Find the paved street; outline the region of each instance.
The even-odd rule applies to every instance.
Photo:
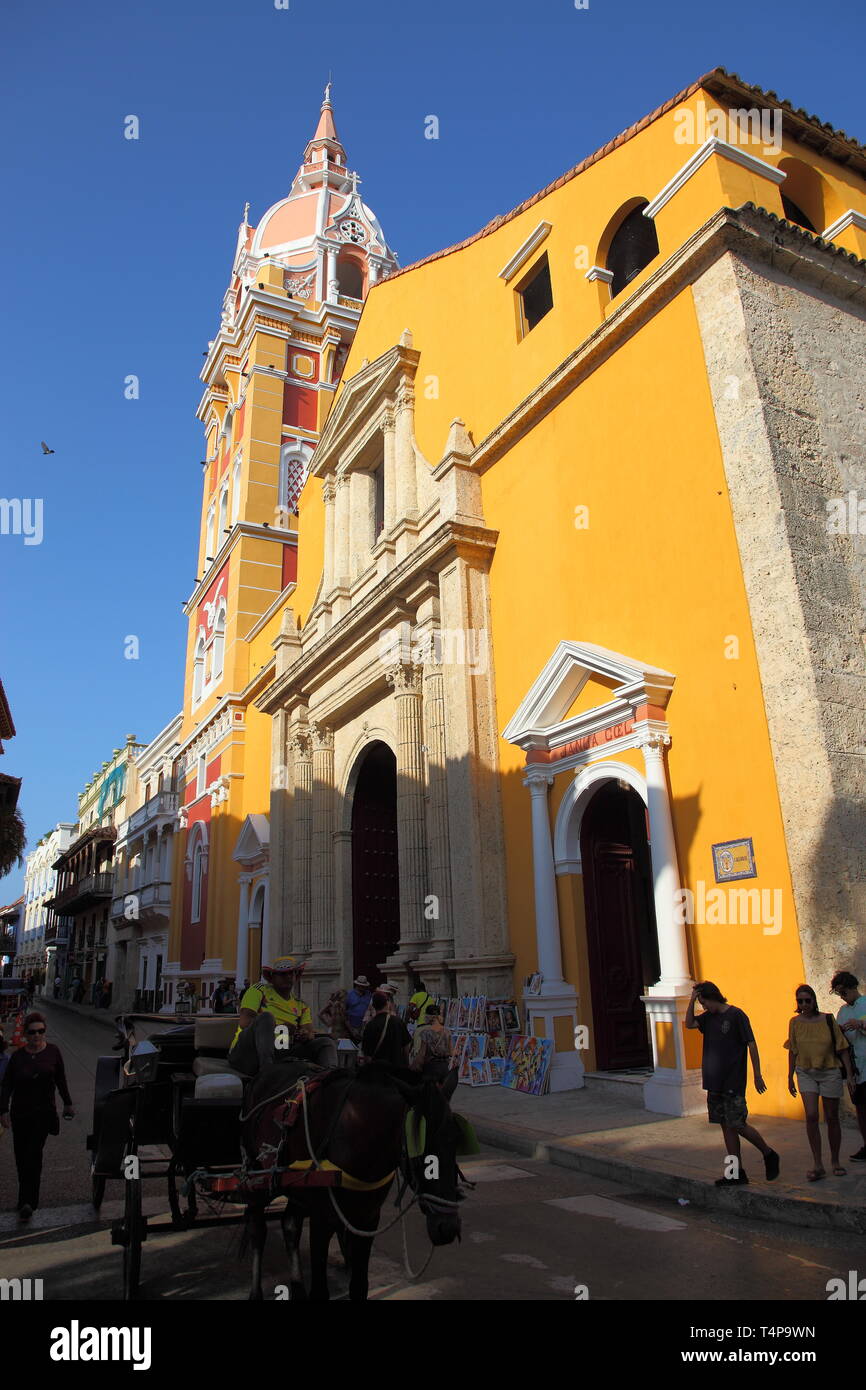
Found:
[[[420,1282],[410,1282],[404,1272],[400,1228],[396,1227],[377,1242],[371,1264],[371,1298],[382,1300],[573,1300],[575,1285],[585,1285],[590,1300],[826,1300],[826,1280],[864,1266],[862,1236],[757,1223],[696,1210],[630,1187],[533,1160],[512,1157],[489,1149],[463,1166],[478,1186],[463,1209],[464,1236],[461,1245],[437,1250]],[[26,1229],[17,1222],[11,1144],[7,1135],[0,1149],[0,1277],[43,1278],[45,1299],[76,1301],[113,1299],[119,1297],[121,1252],[109,1244],[109,1224],[120,1215],[120,1183],[111,1183],[98,1221],[89,1202],[89,1164],[85,1150],[95,1059],[110,1048],[111,1034],[95,1022],[48,1007],[50,1038],[63,1048],[78,1114],[48,1146],[42,1206]],[[239,1254],[239,1227],[216,1227],[149,1237],[142,1254],[142,1299],[246,1299],[248,1264]],[[278,1228],[269,1237],[264,1284],[267,1298],[286,1276]],[[420,1268],[429,1251],[421,1218],[412,1212],[408,1222],[409,1257],[413,1268]],[[153,1218],[166,1213],[165,1197],[154,1182],[144,1208]],[[332,1256],[332,1297],[345,1289],[337,1253]]]

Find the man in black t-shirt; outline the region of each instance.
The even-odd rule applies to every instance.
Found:
[[[768,1146],[758,1131],[747,1122],[746,1092],[747,1054],[752,1058],[755,1088],[760,1095],[767,1089],[761,1074],[759,1055],[749,1019],[743,1011],[728,1003],[715,984],[705,980],[694,986],[685,1019],[685,1027],[700,1030],[703,1039],[702,1082],[707,1095],[709,1122],[721,1125],[726,1145],[726,1173],[715,1185],[745,1185],[749,1181],[740,1161],[740,1138],[745,1138],[763,1154],[768,1181],[779,1176],[780,1156]],[[696,1000],[705,1011],[696,1017],[694,1010]]]
[[[397,1067],[407,1067],[411,1037],[403,1021],[388,1012],[389,996],[376,990],[372,997],[374,1016],[364,1028],[361,1041],[361,1051],[366,1060],[380,1062]]]

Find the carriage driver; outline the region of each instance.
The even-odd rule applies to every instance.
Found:
[[[262,982],[247,989],[241,999],[239,1009],[239,1027],[232,1044],[228,1060],[237,1071],[250,1076],[272,1063],[288,1058],[309,1060],[325,1067],[336,1067],[338,1063],[336,1046],[332,1038],[314,1035],[310,1007],[297,997],[298,983],[305,964],[290,956],[282,956],[262,968]],[[289,1046],[278,1046],[285,1033],[274,1036],[277,1025],[284,1025],[288,1030]]]

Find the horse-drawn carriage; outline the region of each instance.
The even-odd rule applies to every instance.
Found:
[[[310,1063],[283,1061],[251,1080],[236,1073],[226,1058],[239,1020],[230,1016],[201,1017],[179,1024],[166,1016],[133,1014],[117,1019],[123,1051],[97,1061],[92,1131],[86,1143],[92,1155],[92,1198],[99,1208],[109,1180],[123,1181],[124,1217],[112,1226],[112,1243],[123,1248],[123,1298],[135,1299],[139,1287],[142,1245],[149,1233],[186,1230],[195,1225],[250,1220],[254,1252],[253,1297],[261,1297],[261,1260],[266,1216],[280,1218],[291,1264],[293,1296],[304,1296],[297,1250],[304,1218],[310,1218],[314,1296],[327,1297],[326,1266],[330,1236],[336,1232],[350,1267],[351,1297],[366,1298],[369,1251],[383,1201],[395,1177],[399,1179],[398,1204],[408,1193],[425,1214],[432,1244],[448,1244],[459,1233],[457,1152],[478,1151],[467,1125],[455,1118],[436,1087],[371,1066],[354,1073],[324,1072]],[[150,1223],[141,1208],[144,1181],[165,1180],[170,1220]],[[227,1202],[245,1209],[233,1217],[223,1215]],[[285,1210],[271,1210],[274,1200],[286,1198]],[[199,1214],[199,1197],[214,1215]]]

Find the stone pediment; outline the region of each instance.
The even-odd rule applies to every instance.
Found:
[[[232,856],[235,861],[244,864],[250,864],[269,858],[269,844],[270,832],[268,817],[260,813],[252,813],[247,816],[241,828]]]
[[[411,345],[411,334],[406,331],[400,342],[372,362],[365,365],[345,382],[326,421],[312,460],[312,473],[323,478],[330,472],[336,472],[358,448],[367,431],[394,400],[400,388],[413,382],[420,355]]]
[[[504,730],[502,737],[528,751],[535,749],[552,749],[602,728],[634,718],[640,708],[658,716],[666,706],[676,678],[672,673],[593,644],[570,641],[561,641]],[[598,702],[586,699],[594,687],[597,691]]]

